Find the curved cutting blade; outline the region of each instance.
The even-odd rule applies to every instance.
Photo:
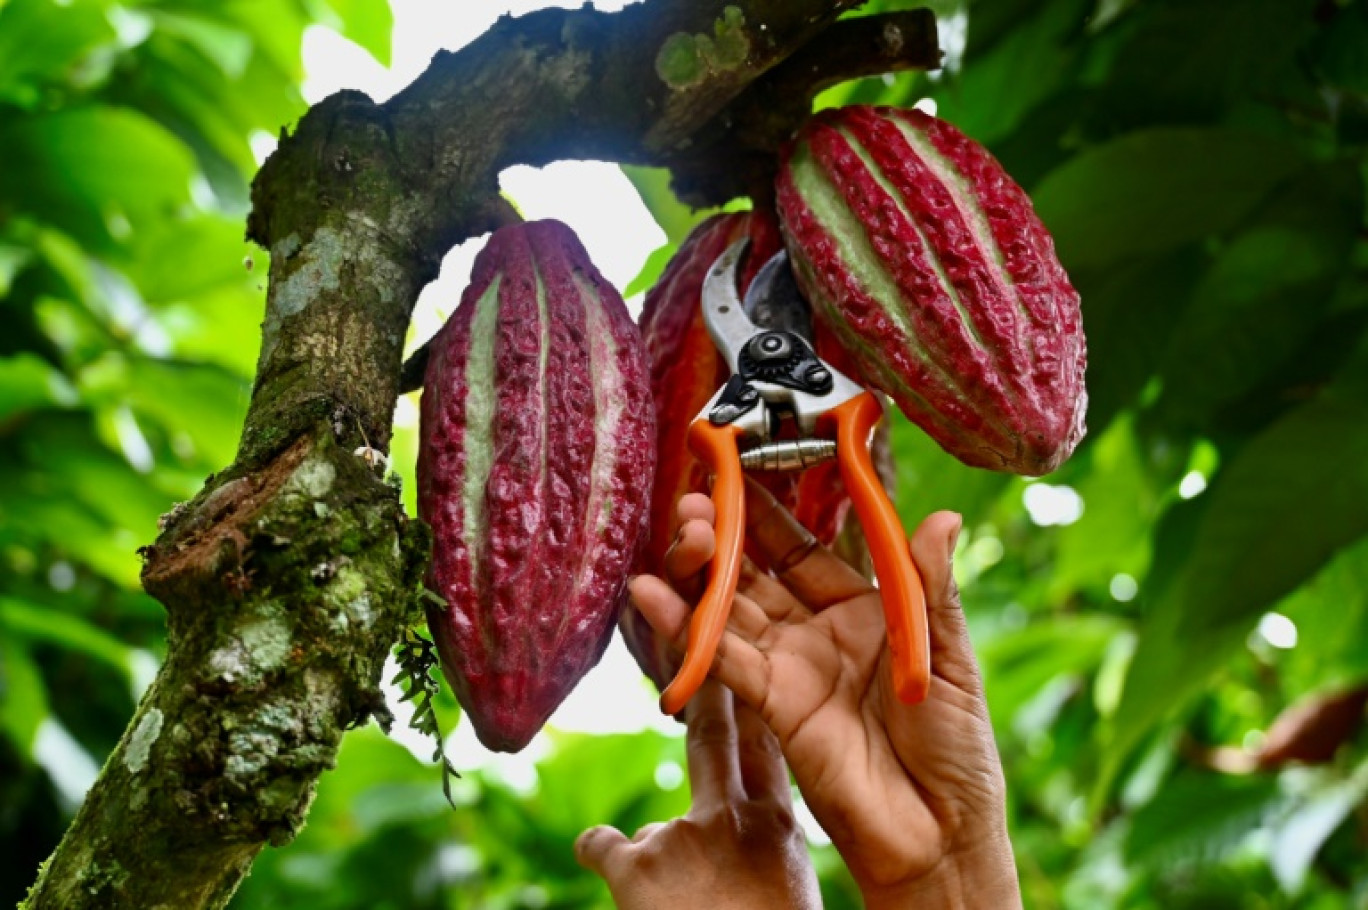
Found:
[[[740,262],[750,241],[744,238],[732,244],[715,262],[705,277],[702,293],[702,304],[705,326],[732,373],[738,372],[738,358],[742,348],[751,337],[761,330],[747,317],[737,290]]]
[[[813,339],[811,308],[799,289],[786,251],[782,249],[771,257],[757,273],[746,294],[743,305],[747,315],[756,325],[765,329],[787,331],[798,335],[810,343]]]

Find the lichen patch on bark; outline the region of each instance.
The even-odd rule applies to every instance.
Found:
[[[145,713],[130,738],[124,754],[124,764],[133,775],[139,773],[147,763],[151,748],[160,735],[164,720],[163,712],[154,706]]]
[[[323,458],[310,458],[302,462],[281,491],[285,495],[296,493],[317,499],[327,495],[336,477],[336,471],[332,464]]]

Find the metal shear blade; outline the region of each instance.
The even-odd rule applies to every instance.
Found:
[[[766,442],[773,436],[774,411],[792,415],[801,436],[812,436],[818,417],[863,392],[862,388],[820,359],[804,335],[791,329],[758,327],[748,316],[736,290],[739,266],[747,241],[741,241],[728,248],[705,277],[702,300],[705,325],[732,373],[732,378],[703,411],[716,424],[734,424],[741,428],[750,442]],[[798,295],[785,252],[779,251],[759,271],[747,295],[747,303],[762,304],[771,312],[792,321],[803,320],[806,304]]]
[[[792,332],[812,343],[811,309],[798,287],[787,253],[781,249],[759,269],[745,295],[743,306],[746,315],[759,327]]]

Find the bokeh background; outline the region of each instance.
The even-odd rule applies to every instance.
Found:
[[[894,426],[899,508],[909,527],[934,508],[965,514],[957,565],[1010,788],[1010,819],[1027,905],[1036,908],[1368,908],[1368,735],[1368,261],[1368,2],[1339,0],[936,0],[946,64],[939,72],[866,80],[829,91],[818,104],[887,103],[935,111],[989,146],[1033,196],[1082,295],[1089,346],[1090,436],[1069,464],[1034,482],[961,467],[903,421]],[[249,178],[310,101],[347,86],[384,99],[418,74],[436,48],[459,49],[501,15],[546,4],[430,0],[0,0],[0,857],[0,904],[20,899],[112,748],[165,650],[162,609],[139,589],[137,548],[155,538],[158,517],[232,459],[258,350],[267,254],[242,242]],[[263,853],[232,906],[239,909],[609,907],[606,890],[573,863],[572,838],[594,822],[630,829],[686,809],[681,729],[657,715],[650,687],[618,643],[526,753],[500,758],[480,749],[448,694],[438,708],[460,778],[447,807],[429,742],[367,728],[349,734],[296,843]],[[662,172],[580,162],[506,171],[502,186],[526,216],[564,219],[634,303],[699,217],[673,200]],[[410,342],[418,345],[455,306],[480,238],[454,250],[420,304]],[[829,908],[859,906],[836,856],[809,817],[806,824]],[[412,395],[399,403],[393,461],[411,493],[417,411]],[[921,5],[882,0],[858,13]]]

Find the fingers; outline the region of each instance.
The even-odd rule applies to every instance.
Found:
[[[941,511],[928,516],[915,531],[910,542],[911,552],[921,574],[926,597],[933,672],[958,686],[976,688],[980,685],[977,667],[952,572],[952,558],[962,523],[962,517],[953,512]]]
[[[690,606],[663,580],[651,575],[640,575],[632,578],[628,584],[629,595],[633,603],[655,631],[681,651],[685,648],[691,612]]]
[[[870,583],[855,570],[829,552],[761,486],[748,480],[746,486],[747,534],[769,561],[775,573],[808,608],[817,611],[872,590]]]
[[[681,525],[692,520],[701,520],[710,525],[714,524],[716,514],[715,505],[710,497],[702,493],[689,493],[681,497],[677,505],[677,515]]]
[[[630,580],[628,586],[629,594],[634,605],[655,631],[681,652],[687,648],[689,627],[693,610],[677,591],[656,576],[640,575]],[[728,618],[728,634],[748,643],[753,643],[767,632],[771,623],[764,609],[750,596],[738,593],[734,598]],[[719,657],[723,650],[719,647]]]
[[[611,826],[601,825],[586,830],[576,839],[574,847],[576,858],[580,865],[607,880],[620,863],[628,857],[623,849],[632,843],[619,831]]]
[[[770,802],[787,808],[792,801],[788,774],[777,739],[756,711],[743,703],[736,703],[734,710],[738,739],[738,760],[742,783],[748,797],[755,802]]]
[[[688,767],[693,804],[696,808],[709,809],[736,803],[745,796],[737,755],[737,728],[734,716],[731,692],[715,680],[707,679],[690,701],[686,710]]]
[[[756,603],[771,622],[796,622],[808,619],[813,612],[803,603],[781,582],[767,572],[759,570],[754,563],[747,559],[743,561],[737,590]]]
[[[700,493],[691,493],[682,497],[677,505],[677,515],[680,522],[675,541],[669,547],[664,558],[664,571],[669,581],[687,597],[695,598],[701,594],[705,581],[703,570],[715,552],[716,539],[714,530],[715,506],[709,497]]]
[[[634,844],[640,843],[653,835],[657,832],[666,827],[666,822],[652,822],[643,826],[632,836],[631,841]]]
[[[767,658],[749,641],[735,630],[735,622],[723,633],[709,674],[734,691],[738,697],[752,705],[762,703],[768,683]],[[687,645],[691,607],[663,580],[650,575],[640,575],[629,581],[629,591],[634,604],[654,630],[678,650],[683,651]],[[742,595],[736,598],[742,624],[748,627],[757,620],[768,624],[758,606]]]
[[[676,537],[664,556],[664,567],[668,579],[677,585],[688,582],[701,572],[714,555],[716,544],[716,536],[712,523],[702,519],[691,519],[682,524],[678,530]]]

